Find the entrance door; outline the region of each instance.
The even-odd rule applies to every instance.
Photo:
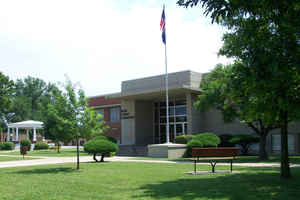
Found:
[[[175,138],[180,135],[187,134],[187,122],[186,101],[184,100],[178,100],[174,99],[169,101],[169,132],[170,142],[175,142]],[[166,141],[166,125],[167,121],[166,110],[165,102],[155,102],[154,105],[154,143],[165,143]]]

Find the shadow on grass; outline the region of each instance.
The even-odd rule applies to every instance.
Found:
[[[22,174],[50,174],[67,173],[75,172],[78,171],[73,168],[69,167],[60,167],[58,168],[54,168],[40,169],[24,170],[18,171],[13,173]]]
[[[182,178],[169,181],[163,181],[156,184],[150,184],[144,185],[137,189],[143,191],[143,194],[138,196],[132,196],[135,198],[148,197],[150,196],[155,199],[170,199],[174,198],[183,200],[204,199],[226,199],[231,200],[252,199],[284,199],[295,200],[300,198],[300,180],[299,182],[300,174],[300,170],[293,170],[294,178],[287,180],[281,180],[279,176],[279,172],[273,171],[265,172],[261,170],[250,173],[245,172],[238,174],[191,175],[187,175]]]

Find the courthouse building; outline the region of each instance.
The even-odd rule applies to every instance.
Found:
[[[160,75],[149,77],[125,81],[122,82],[120,93],[111,94],[89,97],[89,105],[102,115],[105,122],[111,127],[106,134],[116,138],[120,145],[143,146],[150,144],[157,144],[166,142],[166,114],[165,91],[165,75]],[[175,137],[184,134],[195,134],[205,132],[212,132],[218,135],[225,134],[254,134],[252,130],[243,124],[237,122],[225,124],[221,113],[213,109],[206,112],[198,112],[193,105],[196,100],[198,95],[201,95],[200,83],[203,78],[204,74],[191,71],[180,71],[182,72],[170,73],[168,82],[169,92],[169,111],[170,133],[170,141],[173,142]],[[294,124],[289,127],[289,149],[291,153],[300,153],[299,143],[300,145],[300,128],[299,124]],[[277,153],[280,149],[280,143],[279,130],[274,130],[267,140],[267,151]]]

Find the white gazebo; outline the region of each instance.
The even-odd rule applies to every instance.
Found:
[[[34,121],[30,120],[29,121],[25,121],[8,124],[7,141],[11,141],[12,139],[10,133],[10,129],[14,130],[15,129],[16,129],[15,134],[15,141],[19,141],[19,129],[26,129],[27,136],[29,139],[29,135],[28,131],[29,129],[33,129],[33,142],[37,141],[36,140],[36,130],[38,129],[42,129],[43,127],[43,122],[38,121]]]

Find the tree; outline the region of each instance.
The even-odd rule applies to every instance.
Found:
[[[17,80],[15,86],[15,94],[12,99],[13,105],[10,110],[10,116],[8,117],[8,121],[15,122],[26,120],[30,120],[45,121],[45,117],[47,116],[47,106],[52,100],[51,93],[55,93],[59,90],[55,84],[51,83],[47,83],[41,79],[29,76],[25,78]]]
[[[245,83],[250,86],[247,91],[256,94],[258,102],[269,102],[268,106],[263,109],[268,113],[272,113],[279,122],[281,133],[281,178],[288,178],[291,176],[289,167],[287,137],[288,133],[288,123],[299,119],[300,96],[299,92],[300,84],[300,69],[299,65],[300,53],[300,21],[297,16],[300,10],[300,2],[295,0],[284,0],[280,1],[272,0],[265,0],[259,1],[251,0],[247,1],[239,0],[234,1],[216,0],[179,0],[178,4],[184,6],[194,6],[200,3],[204,9],[205,14],[210,15],[212,22],[218,22],[232,31],[224,36],[224,45],[220,53],[235,58],[243,64],[235,68],[235,82]]]
[[[268,115],[263,108],[267,106],[268,102],[260,102],[254,94],[247,92],[249,86],[245,84],[234,85],[233,77],[233,67],[238,64],[224,66],[219,63],[204,79],[200,85],[202,92],[195,103],[196,108],[203,112],[213,108],[215,108],[223,113],[223,118],[225,122],[229,123],[237,120],[241,123],[245,124],[255,132],[260,137],[259,156],[261,160],[268,160],[268,155],[266,149],[266,138],[270,131],[280,127],[278,120],[273,119],[273,115]]]
[[[60,142],[67,143],[71,141],[74,138],[73,134],[74,134],[72,118],[72,111],[73,113],[72,107],[69,103],[68,101],[68,97],[66,93],[65,94],[61,91],[57,92],[59,93],[53,94],[54,99],[52,103],[47,106],[46,120],[44,122],[44,131],[48,138],[54,141],[58,148],[57,147],[58,154],[60,151]]]
[[[104,121],[100,121],[101,115],[97,114],[94,110],[88,107],[87,100],[84,93],[81,89],[77,90],[75,86],[68,80],[64,88],[65,92],[60,91],[56,91],[56,94],[52,94],[54,98],[52,103],[48,104],[48,113],[47,120],[45,124],[45,128],[47,132],[52,139],[58,143],[60,142],[69,142],[73,139],[76,139],[77,147],[77,169],[79,169],[79,138],[90,138],[95,135],[101,133],[105,130],[106,126],[104,125]]]
[[[14,82],[11,80],[10,80],[8,76],[5,76],[1,71],[0,74],[0,134],[6,127],[7,120],[6,122],[7,115],[9,112],[9,108],[11,107],[12,101],[11,101],[14,91]]]
[[[99,162],[99,161],[96,156],[99,154],[101,155],[101,159],[100,162],[103,162],[104,162],[104,157],[112,152],[116,152],[118,150],[118,146],[114,143],[110,141],[107,139],[98,139],[97,137],[89,141],[84,144],[84,151],[88,152],[89,154],[93,154],[93,159],[97,162]]]

